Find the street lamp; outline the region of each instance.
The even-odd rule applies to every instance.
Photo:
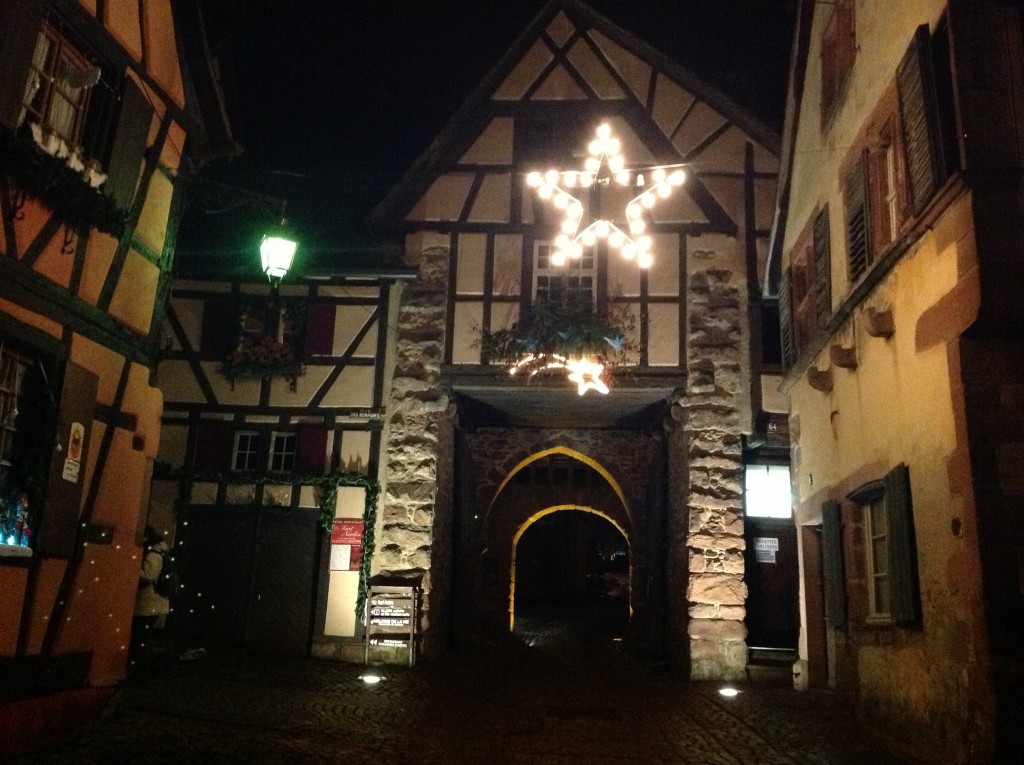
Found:
[[[260,246],[262,269],[272,284],[276,286],[286,274],[290,267],[297,248],[297,242],[289,236],[283,224],[265,235]]]

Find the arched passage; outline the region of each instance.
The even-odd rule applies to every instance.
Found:
[[[629,539],[623,527],[606,513],[591,507],[574,504],[563,504],[542,509],[523,522],[512,538],[509,597],[509,629],[514,630],[518,589],[521,601],[547,602],[585,597],[605,596],[622,599],[628,607],[629,579]],[[542,519],[553,520],[556,513],[562,520],[576,520],[571,516],[583,514],[583,518],[600,519],[588,529],[582,524],[563,525],[562,529],[551,527],[555,534],[537,534]],[[611,591],[601,577],[606,575],[618,579],[620,573],[624,586]],[[530,531],[537,540],[532,550],[524,548]],[[624,553],[624,559],[619,559],[619,551]]]

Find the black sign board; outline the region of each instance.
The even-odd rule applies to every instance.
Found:
[[[414,663],[417,604],[417,589],[413,586],[377,586],[371,585],[366,605],[366,660],[369,664],[371,650],[378,657],[383,656],[393,661],[407,651],[410,666]]]

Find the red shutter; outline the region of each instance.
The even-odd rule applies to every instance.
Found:
[[[778,289],[778,303],[780,327],[780,340],[783,365],[785,369],[789,369],[793,364],[795,353],[793,342],[792,307],[791,302],[791,289],[790,285],[791,275],[791,269],[787,268],[781,276]]]
[[[234,448],[234,440],[235,426],[232,422],[206,420],[198,424],[195,444],[194,467],[197,472],[227,470],[231,469],[231,460]]]
[[[296,430],[296,471],[302,473],[322,473],[326,472],[327,429],[320,425],[299,425]]]
[[[829,213],[827,205],[819,213],[815,219],[813,229],[813,256],[814,278],[813,285],[815,309],[818,328],[824,328],[832,314],[831,297],[831,266]]]
[[[223,358],[230,354],[237,347],[239,332],[239,316],[238,309],[234,301],[227,299],[207,300],[204,305],[200,342],[200,352]]]
[[[313,355],[329,355],[333,354],[335,319],[336,309],[334,305],[322,303],[308,305],[305,324],[304,352],[306,357]]]

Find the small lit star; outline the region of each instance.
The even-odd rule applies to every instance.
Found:
[[[609,388],[601,378],[605,368],[602,364],[584,358],[579,360],[573,359],[569,360],[565,367],[570,371],[568,379],[578,385],[578,393],[581,397],[589,390],[594,390],[602,394],[608,394]]]

